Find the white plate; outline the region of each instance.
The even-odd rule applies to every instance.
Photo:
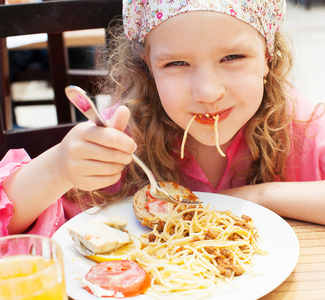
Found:
[[[299,242],[294,232],[287,222],[271,211],[259,205],[237,198],[217,194],[194,192],[205,204],[212,204],[211,208],[218,210],[230,210],[235,214],[240,216],[243,214],[250,216],[253,220],[258,230],[261,240],[260,248],[268,253],[266,256],[254,255],[253,262],[254,266],[253,268],[254,276],[246,274],[235,278],[232,282],[216,287],[212,296],[205,298],[210,300],[218,298],[221,299],[257,299],[269,293],[283,282],[290,274],[293,270],[297,262],[299,255]],[[87,300],[98,299],[80,287],[80,280],[89,270],[95,263],[79,254],[75,249],[74,244],[66,229],[75,224],[82,223],[92,218],[96,218],[98,214],[94,214],[97,210],[95,207],[85,212],[80,214],[68,221],[54,234],[53,239],[57,241],[62,247],[64,254],[65,273],[67,290],[68,295],[76,300]],[[138,236],[150,230],[141,225],[134,215],[132,204],[132,197],[103,209],[99,214],[119,216],[124,216],[128,218],[128,224],[127,229],[130,233]],[[146,295],[140,295],[132,298],[136,300],[147,300],[152,298]]]

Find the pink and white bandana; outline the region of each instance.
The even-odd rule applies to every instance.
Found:
[[[147,34],[153,29],[164,21],[172,17],[185,12],[194,11],[213,11],[227,14],[237,18],[252,26],[259,31],[266,40],[268,50],[270,57],[273,57],[274,45],[274,36],[284,18],[286,9],[286,4],[285,0],[123,0],[123,19],[125,34],[131,40],[143,42]]]

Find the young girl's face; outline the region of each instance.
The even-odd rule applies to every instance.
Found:
[[[221,145],[229,142],[243,125],[254,115],[261,103],[263,95],[263,77],[268,73],[266,43],[263,37],[251,26],[233,17],[224,14],[213,12],[190,12],[173,17],[164,22],[151,31],[147,37],[147,54],[145,59],[154,77],[163,107],[171,119],[177,124],[184,129],[194,115],[201,116],[209,115],[209,117],[196,118],[190,128],[189,133],[194,139],[202,144],[210,146],[215,145],[214,121],[213,116],[219,115],[219,141]]]

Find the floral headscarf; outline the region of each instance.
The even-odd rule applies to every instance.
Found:
[[[285,16],[286,6],[285,0],[123,0],[123,19],[126,36],[131,40],[143,42],[147,34],[153,29],[164,21],[172,17],[185,12],[194,11],[213,11],[227,14],[237,18],[252,26],[259,31],[266,40],[269,54],[271,58],[273,57],[274,45],[274,36]]]

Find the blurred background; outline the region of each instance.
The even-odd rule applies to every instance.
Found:
[[[295,87],[307,98],[314,103],[325,102],[325,0],[305,0],[300,2],[292,1],[287,2],[287,16],[283,28],[291,38],[294,46],[295,62],[294,70],[292,76],[292,81]]]
[[[298,2],[294,0],[287,1],[287,16],[284,24],[282,28],[292,39],[294,47],[295,66],[291,78],[294,85],[305,97],[314,103],[325,102],[325,0],[303,0]],[[36,109],[33,107],[15,107],[15,113],[18,127],[37,127],[57,124],[54,106],[48,105],[44,105]],[[36,94],[41,98],[52,93],[51,89],[46,82],[37,82],[21,83],[14,84],[14,95],[23,101],[33,95],[34,99]],[[88,64],[90,53],[86,51],[83,55],[77,57],[77,63],[84,64]],[[102,105],[106,105],[106,99]],[[37,118],[34,117],[37,113]]]

